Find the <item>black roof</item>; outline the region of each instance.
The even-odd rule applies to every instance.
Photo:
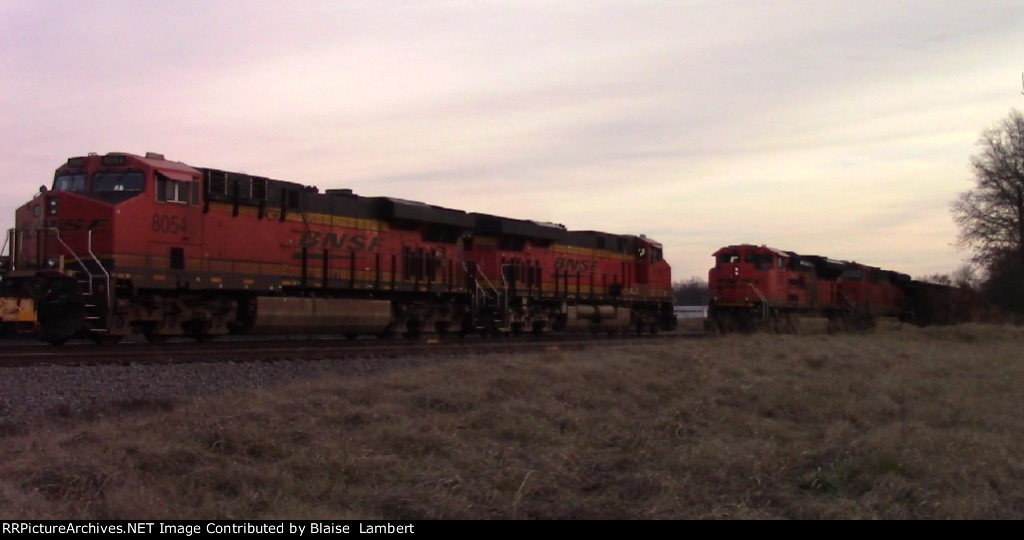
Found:
[[[371,199],[375,202],[378,215],[381,219],[392,221],[412,221],[431,224],[436,224],[467,229],[473,229],[474,221],[472,217],[464,211],[451,209],[415,201],[385,197],[376,197]]]
[[[515,219],[485,214],[474,213],[469,215],[475,220],[474,230],[477,234],[501,236],[516,236],[533,239],[556,241],[563,241],[567,233],[563,225],[557,224]]]
[[[565,243],[572,246],[607,250],[630,254],[636,249],[636,236],[622,235],[588,230],[586,231],[569,231]]]

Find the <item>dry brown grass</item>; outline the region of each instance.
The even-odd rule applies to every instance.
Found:
[[[866,335],[744,336],[615,347],[587,353],[553,351],[526,357],[483,357],[368,376],[317,380],[275,389],[172,404],[137,404],[140,410],[61,428],[45,427],[0,438],[0,518],[295,518],[383,518],[388,519],[481,518],[571,519],[580,518],[1019,518],[1024,516],[1024,428],[1017,394],[1024,377],[1024,331],[1010,327],[967,326],[941,329],[905,328]]]

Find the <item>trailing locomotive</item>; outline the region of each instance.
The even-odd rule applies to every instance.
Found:
[[[670,271],[659,244],[645,237],[590,231],[568,231],[564,226],[467,212],[389,197],[361,197],[345,189],[320,190],[300,184],[169,161],[157,154],[110,153],[73,157],[57,169],[52,186],[15,211],[15,227],[8,231],[0,273],[0,329],[9,334],[32,334],[56,344],[78,336],[111,343],[136,332],[155,342],[177,335],[203,339],[230,333],[318,333],[372,335],[567,331],[652,332],[674,328]]]
[[[923,324],[951,321],[955,307],[955,288],[912,280],[909,275],[852,262],[779,250],[764,246],[744,244],[724,247],[714,253],[716,264],[709,272],[710,301],[707,321],[710,328],[719,331],[749,330],[760,327],[783,332],[796,331],[800,317],[807,316],[828,318],[829,330],[859,330],[871,327],[878,317],[892,317]]]

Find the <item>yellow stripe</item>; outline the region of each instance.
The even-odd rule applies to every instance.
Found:
[[[386,231],[390,230],[387,222],[379,220],[341,216],[336,216],[329,214],[308,212],[304,214],[298,211],[289,210],[286,214],[285,222],[305,223],[337,227],[343,227],[371,231]],[[254,217],[258,215],[258,208],[247,205],[239,205],[239,216]],[[227,212],[233,212],[233,203],[217,202],[210,202],[211,211],[217,210]],[[266,209],[264,220],[273,221],[280,219],[280,209]]]

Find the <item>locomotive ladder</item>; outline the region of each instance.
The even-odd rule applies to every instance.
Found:
[[[767,320],[768,316],[768,302],[766,298],[758,288],[752,282],[748,282],[748,284],[752,289],[761,301],[762,311],[762,320]]]
[[[481,315],[485,314],[491,318],[491,322],[498,328],[503,328],[507,327],[508,305],[507,283],[503,283],[504,291],[497,289],[477,265],[476,269],[477,273],[484,283],[486,283],[486,288],[481,286],[479,280],[474,280],[476,288],[474,296],[474,309],[476,313]]]
[[[48,230],[53,231],[57,240],[61,245],[76,261],[81,269],[75,275],[86,274],[86,279],[78,279],[79,284],[85,284],[85,295],[88,301],[83,305],[86,309],[86,320],[93,321],[98,321],[103,318],[99,313],[99,306],[96,302],[94,287],[94,282],[98,275],[94,274],[73,249],[65,243],[61,237],[58,229],[51,226]],[[110,274],[92,251],[92,230],[88,230],[87,247],[89,256],[103,274],[106,296],[105,308],[109,310],[112,302],[112,292],[110,286]],[[109,331],[109,329],[92,327],[89,331],[100,333]]]
[[[845,290],[840,289],[839,292],[846,304],[850,306],[851,310],[857,307],[856,303]]]

